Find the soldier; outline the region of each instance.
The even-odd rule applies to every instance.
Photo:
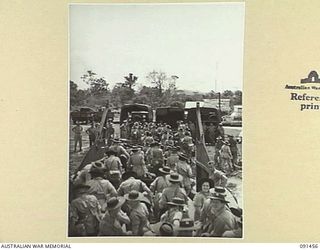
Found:
[[[177,173],[171,173],[168,179],[171,184],[171,185],[163,190],[162,195],[160,200],[159,205],[161,212],[160,211],[161,214],[167,210],[168,209],[167,204],[167,202],[171,202],[174,197],[178,197],[182,199],[187,203],[188,199],[187,195],[184,189],[180,187],[183,177]]]
[[[231,173],[233,169],[232,162],[232,154],[230,148],[230,143],[226,141],[225,140],[219,152],[220,156],[220,161],[221,159],[220,165],[222,170],[227,173]]]
[[[229,203],[226,199],[226,195],[222,192],[216,188],[215,189],[215,190],[210,198],[210,209],[214,215],[214,216],[210,222],[209,220],[209,226],[208,224],[207,232],[211,236],[216,237],[220,237],[227,231],[234,230],[238,228],[238,225],[235,217],[227,207],[227,203]]]
[[[124,147],[120,145],[120,140],[116,139],[113,139],[112,142],[112,144],[109,149],[114,151],[117,152],[117,156],[121,156],[122,154],[126,156],[126,157],[128,160],[130,156],[129,154]]]
[[[232,161],[233,169],[234,171],[237,163],[237,158],[238,152],[237,143],[235,139],[234,140],[234,136],[230,135],[229,134],[229,138],[230,148],[232,156]]]
[[[129,194],[124,195],[124,197],[127,201],[130,210],[129,217],[131,222],[132,234],[132,235],[137,236],[150,236],[154,235],[152,232],[149,221],[149,212],[146,206],[142,201],[144,197],[142,193],[141,193],[137,191],[133,190],[128,193]]]
[[[215,165],[213,161],[209,161],[208,163],[209,173],[209,179],[210,179],[213,181],[213,185],[216,186],[218,186],[225,187],[227,183],[228,178],[226,176],[224,172],[220,171],[215,168]]]
[[[154,141],[153,137],[152,136],[150,131],[146,131],[146,135],[143,141],[144,146],[149,147]]]
[[[182,137],[181,144],[182,149],[190,158],[193,150],[194,143],[193,145],[193,140],[191,136],[191,134],[188,130],[187,132],[186,130],[185,135],[183,139]]]
[[[128,139],[130,134],[128,121],[126,120],[124,120],[120,127],[121,134],[121,138],[125,138]]]
[[[191,182],[192,175],[192,171],[191,166],[187,163],[188,159],[185,155],[181,154],[179,154],[179,161],[176,168],[177,169],[177,173],[181,175],[183,179],[182,182],[182,184],[185,189],[187,196],[191,192],[191,188],[192,180]]]
[[[224,139],[220,136],[218,136],[216,142],[215,147],[214,162],[216,166],[220,169],[220,152],[219,152],[223,144],[223,140],[221,139]]]
[[[103,169],[94,167],[95,168],[91,168],[90,172],[92,179],[88,181],[87,181],[86,185],[90,187],[88,191],[88,194],[94,195],[98,200],[102,210],[103,212],[105,209],[107,204],[106,203],[107,200],[112,197],[117,196],[117,192],[113,185],[107,180],[104,179],[105,171],[104,173]]]
[[[105,159],[104,163],[107,173],[108,178],[111,182],[116,188],[119,186],[122,174],[122,165],[121,161],[119,157],[117,157],[117,152],[113,150],[109,150],[105,153],[109,156]]]
[[[214,145],[216,140],[215,135],[216,137],[216,127],[213,126],[213,122],[212,124],[211,122],[208,128],[208,135],[209,143],[212,145]]]
[[[221,136],[223,139],[225,135],[224,129],[222,125],[222,123],[219,123],[217,126],[216,131],[217,129],[217,136]]]
[[[97,199],[94,195],[89,195],[87,190],[91,189],[89,185],[79,184],[74,187],[74,192],[76,197],[70,204],[70,212],[69,216],[70,224],[70,234],[73,236],[97,236],[98,234],[99,224],[101,217],[100,205]]]
[[[132,149],[133,154],[130,157],[128,162],[128,166],[132,169],[131,170],[137,174],[137,178],[141,178],[146,175],[147,170],[144,160],[144,154],[142,154],[139,147],[136,147]]]
[[[76,124],[77,125],[73,127],[72,130],[74,133],[74,152],[76,152],[77,145],[79,142],[79,151],[82,151],[82,134],[83,128],[79,123],[78,121]]]
[[[169,180],[169,176],[171,169],[168,167],[164,166],[163,168],[159,168],[159,172],[160,176],[157,177],[150,185],[150,189],[153,193],[154,194],[153,198],[153,202],[154,206],[153,205],[154,212],[154,216],[157,221],[160,217],[160,204],[159,206],[161,196],[164,189],[168,187],[169,187],[170,183]]]
[[[103,217],[100,223],[99,230],[99,236],[122,236],[126,235],[126,232],[122,229],[122,224],[126,224],[126,225],[130,224],[130,220],[126,213],[124,213],[121,209],[121,207],[124,203],[126,201],[124,197],[111,197],[107,202],[107,210],[103,216]]]
[[[194,224],[194,220],[193,220],[190,218],[182,218],[180,222],[179,227],[176,228],[178,238],[179,237],[190,237],[194,236],[194,231],[200,228],[199,227],[199,226]]]
[[[160,221],[164,223],[169,223],[173,225],[175,227],[179,227],[181,219],[182,219],[183,215],[183,209],[186,205],[185,200],[178,197],[175,197],[171,200],[173,201],[167,202],[167,204],[168,210],[162,215]]]
[[[96,132],[94,122],[91,123],[91,127],[90,127],[86,130],[86,134],[87,133],[89,137],[89,141],[90,147],[93,145],[94,145],[96,137]]]
[[[152,192],[151,191],[144,182],[138,179],[136,173],[132,171],[127,171],[129,172],[125,172],[122,176],[123,181],[120,185],[117,191],[120,196],[124,196],[124,195],[129,193],[130,191],[135,190],[139,192],[143,192],[147,194],[150,198],[152,196]]]
[[[151,144],[151,148],[148,150],[146,154],[147,154],[148,163],[151,164],[152,169],[151,170],[152,173],[158,174],[158,169],[163,166],[164,161],[163,152],[161,148],[160,149],[160,144],[157,142],[155,142]]]
[[[178,153],[177,155],[178,149],[175,147],[174,147],[170,149],[170,154],[167,158],[167,163],[165,163],[169,166],[172,171],[176,171],[177,164],[179,160],[179,158]]]
[[[108,120],[105,130],[105,137],[107,140],[107,145],[111,145],[112,139],[114,138],[114,134],[115,130],[114,131],[113,125],[111,120]]]
[[[138,124],[137,124],[133,126],[131,130],[131,134],[130,139],[131,139],[133,144],[139,144],[141,143],[141,139],[142,135]]]

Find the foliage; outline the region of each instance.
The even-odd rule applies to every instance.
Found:
[[[147,78],[152,85],[157,89],[158,89],[158,96],[161,97],[163,93],[163,88],[164,90],[166,82],[168,79],[167,74],[161,71],[158,71],[160,72],[154,70],[148,74],[146,78]]]
[[[70,105],[73,106],[81,105],[85,104],[88,97],[88,91],[79,89],[78,90],[78,86],[75,82],[71,81],[69,82],[70,86]]]
[[[134,96],[134,90],[129,87],[128,87],[122,83],[117,83],[112,90],[111,95],[111,102],[117,105],[117,106],[122,105],[126,103],[130,103]]]
[[[183,108],[186,101],[201,101],[204,99],[218,99],[219,95],[223,98],[231,99],[231,105],[242,105],[242,92],[239,90],[236,91],[226,90],[222,93],[211,91],[207,93],[191,92],[177,89],[176,84],[179,77],[175,75],[168,77],[167,74],[161,71],[153,71],[147,74],[147,78],[150,84],[148,87],[144,85],[138,90],[133,89],[137,83],[138,77],[131,73],[124,77],[124,82],[116,83],[110,93],[109,89],[109,85],[103,77],[98,77],[96,73],[89,70],[80,78],[89,86],[88,89],[83,90],[79,89],[76,83],[70,80],[70,102],[71,106],[87,104],[89,106],[104,106],[106,102],[110,101],[115,107],[120,107],[125,104],[140,103],[149,105],[153,108],[164,106],[178,107]]]
[[[124,77],[125,79],[125,81],[122,86],[125,87],[130,88],[128,89],[132,89],[138,79],[138,77],[133,75],[132,73],[129,73],[129,75]]]
[[[98,78],[96,73],[95,73],[90,70],[88,70],[81,78],[88,86],[89,84],[89,90],[92,96],[99,96],[107,94],[109,90],[108,87],[109,85],[106,80],[102,77]]]

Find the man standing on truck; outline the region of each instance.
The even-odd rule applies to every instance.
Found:
[[[79,149],[80,147],[79,151],[82,151],[82,134],[83,128],[79,123],[78,121],[76,124],[77,125],[73,127],[72,130],[74,133],[74,152],[76,152],[77,145],[79,142]]]

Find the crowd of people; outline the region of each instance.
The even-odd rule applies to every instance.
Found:
[[[180,121],[174,129],[169,124],[159,123],[135,122],[131,124],[125,122],[121,127],[121,138],[115,138],[112,122],[108,122],[103,130],[103,135],[99,135],[97,127],[93,124],[86,132],[89,136],[90,146],[93,146],[96,140],[106,140],[106,149],[104,157],[87,165],[73,176],[71,183],[72,189],[72,196],[69,206],[69,236],[172,236],[233,237],[242,237],[242,210],[238,207],[229,206],[227,183],[229,174],[236,168],[235,153],[232,149],[233,138],[218,132],[212,142],[215,146],[215,155],[214,160],[208,162],[209,176],[196,182],[196,169],[195,150],[192,125]],[[78,131],[83,132],[82,126],[78,124],[73,128],[75,139]],[[196,183],[201,188],[196,193]]]

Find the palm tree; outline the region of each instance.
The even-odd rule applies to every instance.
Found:
[[[130,89],[132,89],[132,88],[136,83],[136,82],[138,79],[138,77],[133,75],[132,73],[129,73],[129,75],[124,77],[125,79],[125,81],[124,85]]]

